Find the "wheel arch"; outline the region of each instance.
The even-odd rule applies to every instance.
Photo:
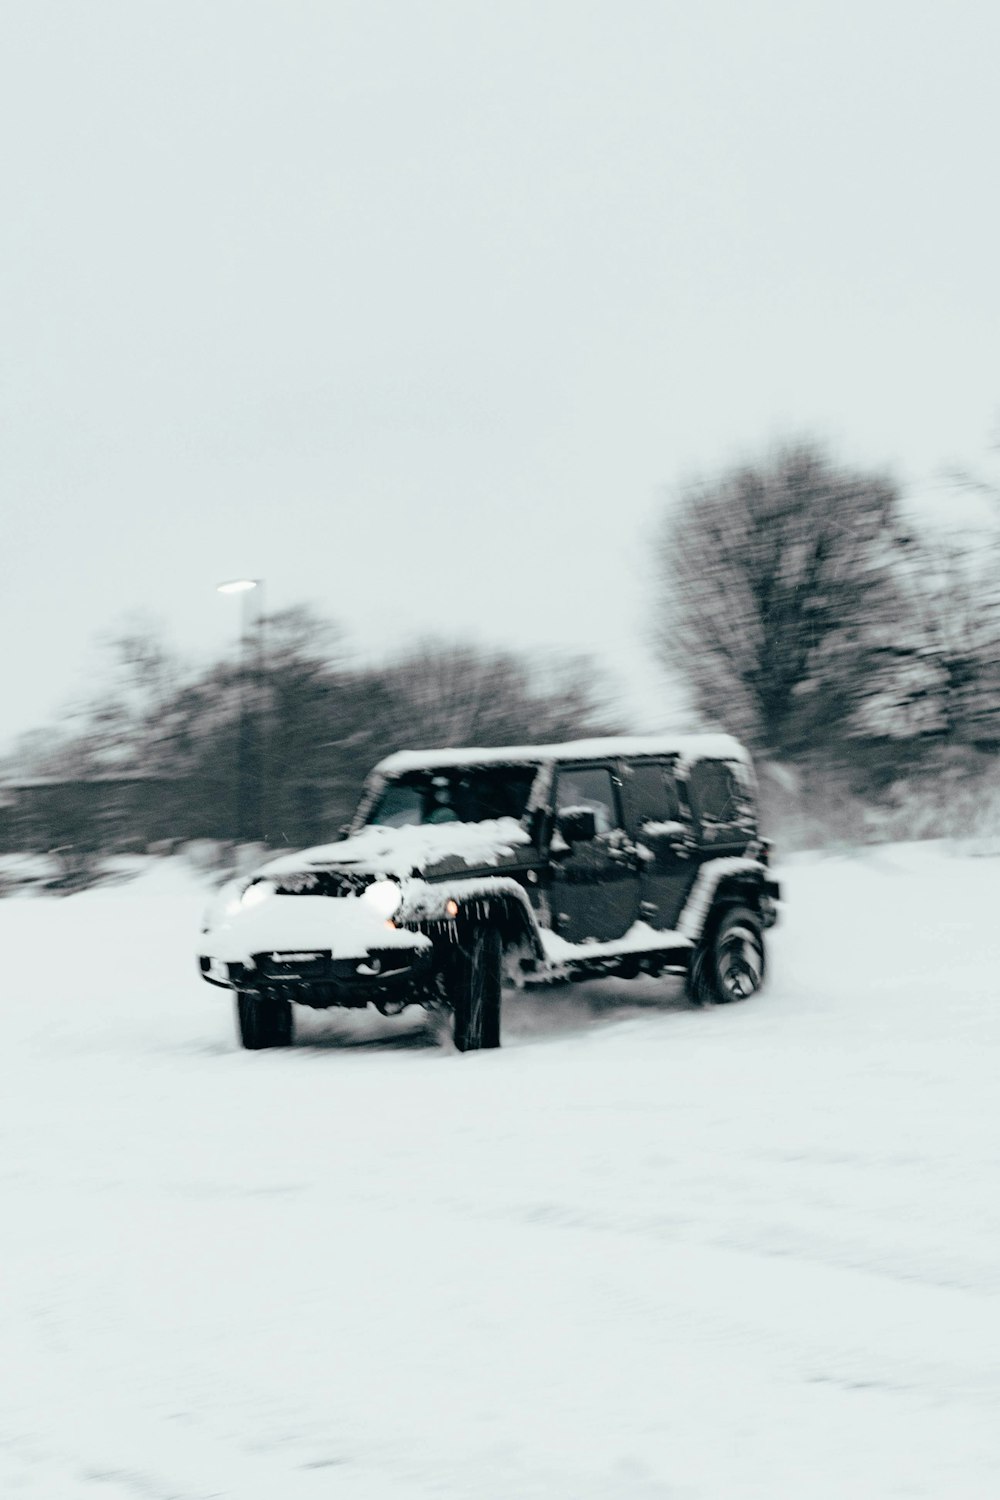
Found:
[[[749,881],[736,877],[720,883],[713,900],[706,914],[699,940],[702,946],[709,942],[728,912],[735,910],[746,910],[759,921],[762,935],[766,924],[760,906],[761,887],[755,886]]]
[[[763,880],[759,876],[748,873],[726,876],[719,881],[710,910],[710,914],[722,908],[737,906],[746,907],[756,913],[760,914],[761,900],[765,893]]]
[[[678,922],[678,930],[697,945],[704,941],[712,926],[719,921],[719,913],[734,906],[744,906],[760,916],[762,926],[766,924],[762,903],[766,893],[764,867],[755,861],[734,858],[708,861],[702,867]]]
[[[508,892],[463,895],[456,894],[453,898],[459,909],[453,919],[456,938],[460,943],[474,930],[484,925],[492,927],[498,931],[504,948],[524,947],[536,958],[544,957],[536,923],[526,904]]]
[[[488,877],[484,879],[436,883],[418,890],[402,915],[405,924],[415,926],[431,937],[436,946],[465,942],[470,934],[485,925],[499,931],[505,947],[523,947],[533,958],[542,959],[544,955],[537,919],[524,886],[509,877]]]

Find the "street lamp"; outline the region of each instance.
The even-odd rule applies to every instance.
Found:
[[[242,842],[266,838],[263,825],[265,759],[261,701],[257,702],[255,715],[250,714],[247,693],[247,680],[250,675],[251,636],[249,599],[252,592],[257,590],[258,649],[257,653],[258,701],[263,693],[263,655],[264,579],[238,578],[217,584],[217,592],[224,594],[242,594],[241,625],[241,660],[239,678],[239,735],[237,752],[236,807],[237,836]]]
[[[244,645],[249,637],[249,594],[255,590],[260,590],[260,596],[257,613],[260,620],[263,609],[263,579],[241,578],[224,582],[217,585],[217,592],[224,594],[244,594],[244,599],[241,614],[241,627]]]

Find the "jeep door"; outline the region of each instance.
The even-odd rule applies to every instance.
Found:
[[[552,917],[555,931],[568,942],[606,941],[621,937],[638,917],[639,887],[638,856],[625,828],[621,799],[621,778],[616,763],[607,762],[556,766],[553,795],[554,821],[549,845]],[[570,830],[574,819],[589,812],[594,816],[593,838],[576,838]]]
[[[667,932],[674,929],[697,872],[698,864],[692,820],[686,804],[681,802],[672,760],[643,758],[629,763],[625,770],[624,787],[627,805],[627,827],[636,844],[640,860],[640,916],[653,928]]]

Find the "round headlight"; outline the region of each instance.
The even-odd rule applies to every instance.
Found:
[[[402,889],[395,880],[378,880],[363,892],[362,899],[372,906],[379,915],[389,918],[397,912],[402,901]]]
[[[243,909],[251,908],[260,904],[274,894],[276,888],[273,882],[265,879],[252,882],[243,893],[240,904]]]

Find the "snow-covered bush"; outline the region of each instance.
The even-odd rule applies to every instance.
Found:
[[[880,775],[871,765],[825,766],[816,761],[796,765],[766,764],[759,767],[762,828],[780,849],[789,850],[940,838],[965,839],[1000,839],[1000,756],[967,746],[941,746],[910,767],[889,768]]]

